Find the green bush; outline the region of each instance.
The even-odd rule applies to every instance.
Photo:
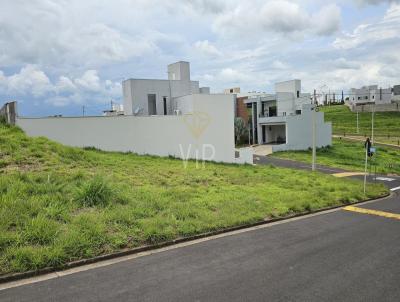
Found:
[[[76,200],[83,206],[89,207],[98,206],[105,206],[109,205],[115,195],[115,191],[111,188],[104,178],[99,176],[95,176],[94,178],[87,182],[79,189],[78,188],[77,196]]]
[[[58,232],[59,228],[59,224],[56,222],[47,218],[42,215],[40,215],[27,222],[22,232],[22,237],[25,242],[35,244],[39,244],[43,245],[52,243],[56,236]]]

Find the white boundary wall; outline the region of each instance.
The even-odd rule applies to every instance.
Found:
[[[66,145],[81,147],[94,147],[107,151],[118,151],[161,156],[174,156],[180,158],[201,159],[232,163],[241,162],[240,158],[235,160],[234,131],[234,103],[231,95],[203,95],[197,94],[183,97],[178,99],[178,107],[180,102],[186,104],[181,109],[191,108],[190,112],[182,110],[183,115],[177,116],[148,116],[144,117],[128,116],[100,117],[79,117],[17,118],[17,124],[30,136],[43,136]],[[206,118],[206,126],[199,124],[197,118],[199,112],[202,119]]]

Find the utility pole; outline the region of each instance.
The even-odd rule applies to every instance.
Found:
[[[314,104],[312,115],[312,171],[315,171],[316,167],[316,108],[317,110],[316,103],[316,91],[314,88]]]
[[[248,132],[249,146],[251,146],[251,128],[250,130],[251,126],[250,128],[250,122],[248,125]]]
[[[356,114],[357,114],[357,134],[359,134],[359,115],[358,110]]]
[[[373,105],[372,118],[371,124],[372,122],[371,129],[371,142],[373,146],[374,143],[374,118],[375,108],[374,106],[376,105]]]
[[[368,147],[364,148],[366,149],[365,152],[365,164],[364,179],[364,196],[366,193],[366,185],[367,173],[368,157]]]

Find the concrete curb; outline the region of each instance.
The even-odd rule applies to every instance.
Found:
[[[290,219],[305,216],[336,209],[351,205],[366,203],[366,202],[383,200],[394,195],[393,191],[378,198],[372,198],[349,204],[323,208],[314,211],[302,212],[291,215],[265,220],[267,219],[253,223],[231,227],[187,237],[178,238],[170,241],[163,242],[153,245],[147,245],[131,249],[127,249],[109,254],[102,255],[87,259],[83,259],[67,263],[61,267],[49,267],[37,270],[3,275],[0,275],[0,284],[8,283],[9,282],[43,275],[59,271],[62,271],[76,267],[103,261],[129,255],[136,254],[147,251],[153,250],[177,244],[196,240],[212,236],[244,229]]]

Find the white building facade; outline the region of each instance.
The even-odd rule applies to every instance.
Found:
[[[310,93],[301,93],[301,80],[293,80],[277,83],[275,87],[276,94],[267,94],[249,97],[245,102],[251,109],[251,119],[253,144],[272,144],[272,151],[295,150],[303,150],[312,146],[312,114],[315,107],[312,103]],[[324,114],[320,112],[316,112],[316,124],[317,132],[316,136],[317,142],[317,147],[327,146],[332,144],[332,128],[331,123],[324,123]]]
[[[371,85],[369,86],[364,86],[358,89],[352,87],[349,92],[349,103],[353,105],[374,104],[378,105],[381,104],[390,104],[392,99],[392,88],[378,88],[378,85]]]
[[[190,76],[190,63],[181,61],[168,65],[168,79],[164,80],[154,79],[129,79],[122,82],[123,90],[124,109],[125,115],[147,116],[148,115],[167,115],[174,114],[173,99],[182,96],[196,94],[210,94],[209,87],[199,87],[199,81],[191,81]]]

